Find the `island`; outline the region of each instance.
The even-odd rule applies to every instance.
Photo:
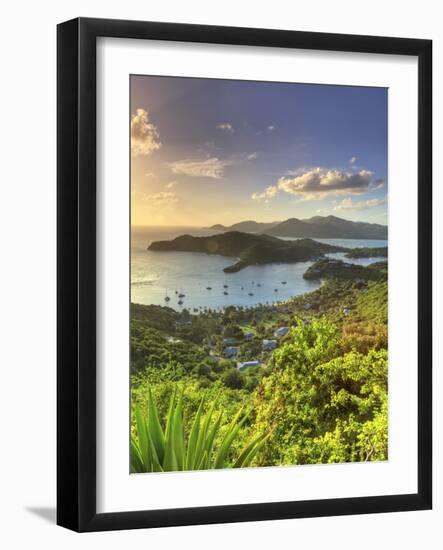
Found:
[[[353,259],[362,258],[371,258],[380,257],[387,258],[388,254],[388,247],[376,247],[372,248],[366,247],[359,247],[361,248],[356,248],[346,253],[345,256],[348,258],[355,258]]]
[[[187,235],[182,235],[170,241],[153,241],[147,249],[154,251],[171,251],[194,252],[219,255],[239,259],[232,265],[224,268],[224,272],[231,273],[239,271],[250,265],[274,263],[292,263],[319,259],[328,253],[343,252],[349,252],[348,248],[321,243],[311,239],[302,239],[291,241],[281,239],[265,234],[259,235],[235,231],[203,237]]]
[[[312,264],[304,273],[303,277],[308,280],[314,280],[332,278],[337,279],[352,280],[357,282],[376,281],[383,281],[387,279],[387,262],[377,262],[368,266],[363,266],[344,262],[340,260],[328,259],[320,259]]]

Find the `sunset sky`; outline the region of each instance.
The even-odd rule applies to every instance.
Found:
[[[266,222],[331,214],[352,220],[387,224],[387,89],[372,88],[142,76],[131,76],[131,171],[132,225],[173,225],[206,226],[218,223],[227,225],[249,219]]]

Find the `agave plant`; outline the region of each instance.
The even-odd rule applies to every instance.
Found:
[[[135,408],[135,429],[131,437],[131,473],[191,470],[220,469],[228,466],[228,454],[235,439],[248,416],[240,409],[229,425],[220,442],[216,444],[221,425],[222,416],[221,412],[214,416],[214,402],[207,413],[203,414],[204,398],[200,401],[188,438],[186,438],[183,420],[183,391],[178,397],[175,391],[171,397],[164,429],[161,424],[157,408],[149,388],[147,404],[147,415],[142,415],[138,403]],[[265,435],[261,434],[254,437],[245,445],[232,465],[236,468],[249,466],[266,439]]]

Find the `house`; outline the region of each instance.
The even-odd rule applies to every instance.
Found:
[[[352,310],[350,308],[346,307],[344,308],[343,309],[343,314],[345,315],[349,315],[347,314],[351,313]]]
[[[290,328],[283,326],[281,327],[279,327],[276,331],[275,329],[274,336],[277,337],[281,337],[287,334]]]
[[[244,334],[244,338],[247,340],[251,340],[255,337],[255,333],[253,332],[248,332]]]
[[[249,361],[241,362],[237,363],[237,370],[241,372],[247,369],[252,367],[256,367],[260,366],[260,362],[256,360],[251,360],[253,361]]]
[[[238,351],[238,347],[234,346],[228,346],[223,351],[223,353],[226,357],[231,358],[235,358],[237,355]]]
[[[229,337],[228,338],[224,338],[223,341],[223,345],[227,345],[228,346],[232,344],[233,343],[233,339]]]
[[[270,351],[274,350],[277,346],[277,340],[273,340],[265,339],[262,342],[262,350],[265,351]]]
[[[312,305],[309,303],[307,303],[303,305],[303,309],[306,310],[307,310],[311,309]]]

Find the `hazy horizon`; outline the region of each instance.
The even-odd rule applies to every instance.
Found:
[[[209,228],[214,225],[223,225],[228,227],[239,223],[251,221],[259,223],[275,223],[277,224],[287,220],[286,219],[267,221],[260,220],[254,219],[244,219],[231,223],[217,222],[208,226],[204,226],[197,224],[178,224],[164,223],[166,224],[153,223],[137,224],[131,223],[131,227],[137,228],[138,227],[180,227],[205,228]],[[374,223],[379,225],[383,225],[388,226],[385,224],[364,220],[352,220],[345,218],[341,216],[337,216],[333,215],[335,217],[347,221],[356,221],[364,223]],[[328,217],[328,215],[323,216],[319,215],[310,217]],[[304,221],[311,218],[298,218],[302,221]],[[291,216],[291,218],[295,218],[295,216]]]

